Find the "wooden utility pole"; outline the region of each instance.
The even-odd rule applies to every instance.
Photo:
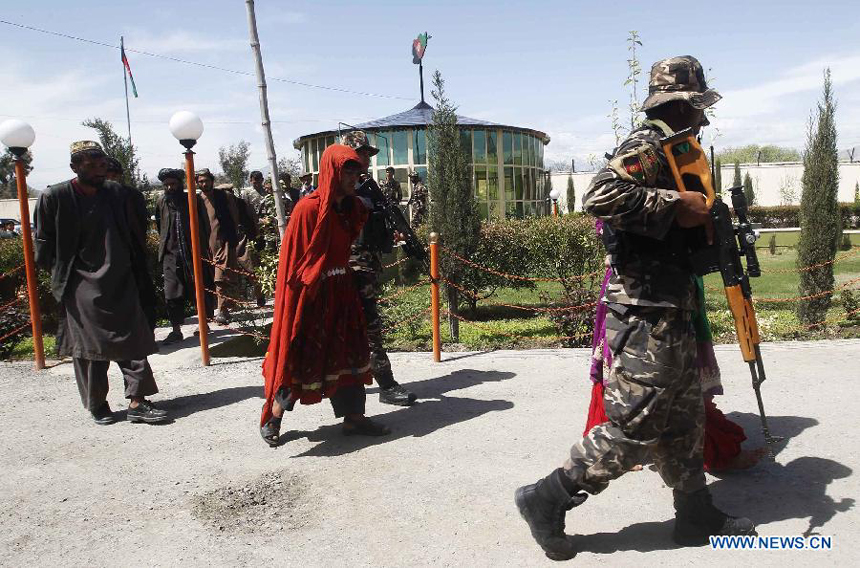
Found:
[[[271,130],[271,124],[269,114],[266,83],[257,28],[254,4],[254,0],[246,0],[250,38],[250,45],[254,58],[259,91],[261,118],[268,159],[271,171],[273,194],[275,202],[279,233],[283,236],[286,224],[283,201],[281,197],[276,155]]]

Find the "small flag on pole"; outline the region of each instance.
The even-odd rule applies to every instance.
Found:
[[[419,35],[413,42],[412,47],[413,63],[417,65],[421,64],[427,44],[428,39],[433,36],[428,36],[427,32]]]
[[[125,53],[124,47],[121,43],[121,59],[125,69],[131,81],[132,91],[135,98],[138,98],[138,94],[132,73],[128,60]]]

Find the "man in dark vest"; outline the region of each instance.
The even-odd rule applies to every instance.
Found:
[[[129,194],[118,184],[106,180],[108,162],[98,142],[82,141],[71,145],[71,169],[77,174],[74,179],[51,186],[40,195],[34,213],[36,262],[51,273],[52,291],[61,308],[61,323],[57,335],[58,354],[72,357],[77,382],[82,402],[97,424],[110,424],[116,420],[106,399],[109,386],[107,372],[110,361],[116,361],[123,374],[126,398],[130,399],[127,416],[130,421],[152,423],[166,421],[167,414],[157,408],[144,397],[157,393],[158,389],[146,356],[157,351],[153,333],[154,320],[152,284],[146,269],[143,244],[130,228],[134,221],[130,216]]]
[[[155,219],[159,234],[158,260],[162,265],[165,298],[168,316],[172,330],[161,343],[166,345],[184,340],[180,325],[184,324],[186,304],[189,301],[194,302],[195,297],[191,233],[189,217],[188,196],[183,187],[184,172],[178,169],[164,168],[158,172],[158,178],[162,183],[165,192],[156,201]],[[204,218],[205,210],[201,197],[197,195],[198,230],[201,248],[208,259],[209,235],[206,231],[208,224]],[[212,282],[204,282],[204,287],[212,288]]]

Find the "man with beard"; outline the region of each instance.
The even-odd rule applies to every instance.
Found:
[[[222,326],[230,323],[230,310],[234,303],[232,299],[236,294],[235,290],[240,262],[237,253],[241,237],[240,231],[244,229],[247,234],[255,234],[253,228],[243,225],[236,198],[227,192],[214,188],[214,176],[208,168],[196,171],[196,185],[200,190],[206,216],[209,239],[209,253],[213,264],[210,265],[216,298],[217,310],[214,321]]]
[[[181,327],[185,319],[185,307],[187,301],[194,301],[193,261],[188,202],[188,197],[183,187],[184,172],[178,169],[164,168],[158,172],[158,179],[163,183],[164,193],[157,199],[155,218],[159,233],[158,259],[162,266],[164,282],[164,295],[167,307],[167,311],[172,330],[161,343],[167,345],[184,340]],[[197,207],[200,245],[208,244],[210,238],[206,232],[208,223],[202,217],[206,209],[201,198],[197,195]],[[211,283],[205,283],[204,287],[211,287]],[[207,312],[211,309],[207,305]]]
[[[144,311],[144,304],[152,305],[154,298],[144,298],[151,286],[142,254],[143,247],[130,228],[128,193],[118,184],[106,181],[108,163],[104,152],[98,142],[82,141],[71,144],[71,169],[77,174],[74,179],[48,187],[40,196],[34,211],[36,262],[51,273],[52,292],[61,307],[61,323],[56,337],[60,356],[71,356],[82,403],[97,424],[111,424],[115,418],[106,399],[109,386],[107,371],[111,360],[117,362],[123,374],[126,398],[130,399],[127,416],[130,421],[152,423],[166,421],[167,413],[156,408],[144,397],[157,393],[158,389],[146,356],[157,351],[152,328]]]

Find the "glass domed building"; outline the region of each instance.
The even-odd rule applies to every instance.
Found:
[[[544,215],[550,211],[545,188],[544,147],[551,139],[544,133],[533,129],[504,125],[470,118],[458,115],[457,119],[463,148],[471,158],[472,181],[480,214],[486,219]],[[408,179],[409,172],[416,171],[426,183],[428,161],[427,128],[432,122],[433,107],[423,101],[414,107],[404,112],[354,126],[367,132],[370,142],[381,150],[372,160],[371,171],[378,181],[385,179],[385,169],[390,166],[395,168],[395,177],[402,185],[404,199],[408,199],[412,189]],[[330,130],[305,135],[294,141],[294,147],[300,151],[305,170],[313,173],[316,185],[320,156],[326,147],[335,143],[338,137],[338,130]]]

